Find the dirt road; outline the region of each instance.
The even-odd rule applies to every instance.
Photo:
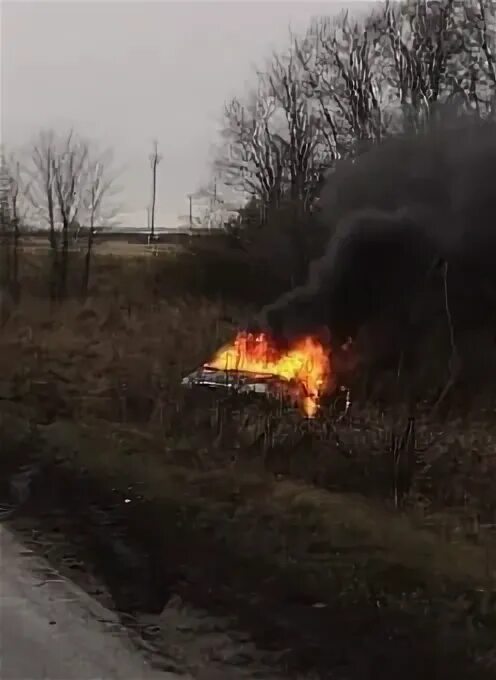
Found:
[[[188,676],[154,670],[133,648],[117,618],[69,581],[58,576],[41,559],[27,549],[4,527],[0,526],[1,563],[0,677],[10,680],[77,680],[109,680],[128,679],[173,680],[180,677],[185,680]]]

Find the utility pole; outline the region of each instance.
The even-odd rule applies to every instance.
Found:
[[[217,210],[217,176],[214,176],[213,194],[213,198],[211,202],[209,223],[208,227],[210,231],[212,227],[212,215],[216,220]]]
[[[152,195],[151,216],[151,220],[150,228],[151,226],[150,240],[154,241],[155,235],[155,216],[156,194],[156,185],[157,167],[161,160],[162,160],[162,156],[158,152],[158,144],[155,140],[153,151],[150,157],[151,166],[152,170]]]
[[[193,227],[193,223],[192,204],[192,194],[188,194],[189,202],[189,223],[190,229],[191,231]]]

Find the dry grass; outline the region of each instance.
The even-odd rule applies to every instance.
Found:
[[[234,316],[235,310],[221,303],[199,298],[175,297],[170,301],[159,299],[152,285],[161,259],[124,261],[119,257],[96,257],[93,275],[93,295],[83,305],[78,299],[69,299],[61,306],[54,307],[42,294],[47,262],[41,258],[24,258],[25,290],[21,302],[1,331],[0,378],[3,393],[9,392],[40,408],[59,406],[62,414],[77,418],[97,416],[111,420],[136,419],[141,422],[151,419],[158,406],[167,406],[164,423],[170,414],[170,405],[179,408],[184,395],[180,388],[180,381],[185,372],[193,369],[227,338],[232,328],[221,319]]]
[[[94,248],[98,256],[107,256],[131,258],[137,258],[148,257],[154,255],[162,255],[166,253],[173,253],[181,250],[181,246],[177,246],[173,244],[163,244],[152,245],[136,243],[129,243],[125,241],[103,241],[96,244]],[[34,240],[24,243],[20,251],[22,255],[27,256],[49,254],[50,250],[49,244],[45,241],[38,241]],[[71,247],[71,252],[80,254],[84,254],[86,247],[84,241]]]
[[[118,256],[122,254],[140,256],[145,249],[147,234],[143,232],[141,242],[129,242],[125,237],[121,238],[107,238],[101,235],[93,242],[93,246],[98,255],[110,255],[114,254]],[[35,251],[39,253],[50,249],[48,236],[31,235],[33,236],[23,236],[19,252],[23,253]],[[87,245],[86,236],[82,235],[74,246],[79,250],[84,251]],[[171,248],[169,244],[158,242],[158,250]]]
[[[496,577],[496,565],[484,546],[472,544],[461,537],[457,540],[442,538],[421,527],[405,513],[396,513],[359,495],[328,492],[298,481],[289,479],[276,480],[261,469],[240,462],[227,468],[203,469],[192,467],[186,459],[172,461],[165,455],[160,455],[153,441],[126,427],[106,427],[101,423],[83,426],[58,422],[39,428],[44,442],[43,454],[51,458],[62,453],[70,446],[72,454],[67,464],[75,469],[83,467],[98,478],[118,483],[124,489],[138,480],[146,499],[155,503],[173,502],[184,507],[195,506],[221,524],[234,526],[227,532],[233,538],[241,525],[251,553],[256,549],[257,538],[263,531],[262,523],[276,524],[299,537],[298,542],[287,547],[291,552],[296,549],[299,561],[307,559],[313,544],[320,544],[331,553],[353,549],[368,560],[372,554],[377,555],[385,570],[390,566],[400,565],[418,575],[420,584],[438,585],[444,581],[471,587],[493,588]],[[271,546],[273,560],[282,559],[279,546]]]
[[[43,297],[27,293],[0,333],[0,401],[4,438],[6,423],[19,413],[38,426],[43,455],[52,460],[63,456],[65,466],[74,471],[84,468],[103,485],[127,487],[139,481],[141,491],[159,514],[162,507],[191,508],[202,527],[210,526],[234,552],[267,562],[269,571],[294,574],[294,587],[317,600],[347,597],[354,601],[380,599],[395,608],[420,611],[434,601],[463,620],[465,610],[457,596],[493,591],[496,566],[491,530],[480,525],[496,525],[494,450],[495,426],[489,419],[435,423],[423,417],[416,421],[413,443],[399,450],[392,445],[392,434],[401,434],[406,422],[404,413],[381,413],[354,405],[347,417],[339,420],[332,408],[316,423],[303,423],[299,416],[264,403],[204,398],[182,390],[180,380],[233,333],[233,323],[247,311],[219,301],[189,295],[165,297],[152,294],[158,258],[152,261],[106,258],[96,259],[94,294],[84,305],[73,299],[54,309]],[[401,512],[393,504],[398,469],[406,480],[401,490]],[[25,267],[26,281],[35,282],[40,263],[32,262]]]
[[[203,466],[223,465],[234,460],[247,464],[255,464],[272,473],[305,481],[330,490],[356,492],[390,501],[400,492],[405,505],[421,506],[431,514],[455,508],[463,515],[477,515],[483,524],[496,524],[496,505],[492,499],[496,472],[493,461],[496,439],[496,421],[486,416],[436,422],[424,415],[417,416],[411,441],[402,449],[397,446],[409,417],[397,407],[387,413],[355,403],[346,418],[337,417],[334,402],[317,423],[305,423],[296,415],[269,405],[232,399],[219,402],[211,398],[202,399],[180,387],[181,378],[209,357],[233,333],[235,320],[241,320],[246,309],[196,296],[171,296],[169,300],[152,291],[160,258],[151,261],[95,258],[94,289],[100,293],[83,303],[72,299],[55,308],[44,298],[27,293],[0,333],[0,396],[32,408],[42,423],[64,418],[90,423],[96,418],[116,425],[132,425],[166,443],[171,457],[187,454]],[[40,275],[40,261],[27,260],[23,271],[30,284]]]
[[[66,412],[77,418],[94,415],[115,419],[126,418],[126,413],[116,414],[123,402],[133,404],[135,413],[130,412],[129,417],[150,418],[158,399],[176,402],[180,397],[180,380],[185,371],[194,369],[228,335],[229,329],[220,320],[225,312],[223,306],[205,301],[161,303],[147,309],[117,300],[110,303],[97,301],[84,305],[68,302],[61,308],[51,311],[48,302],[26,299],[2,331],[0,365],[2,380],[29,400],[36,399],[37,390],[51,390],[58,403],[63,403]],[[147,414],[144,403],[150,404]]]
[[[61,420],[38,428],[34,438],[28,420],[16,420],[12,413],[0,415],[0,432],[6,445],[24,440],[24,445],[36,445],[37,457],[50,466],[57,460],[58,475],[67,473],[76,479],[84,469],[84,478],[98,481],[99,488],[119,490],[136,506],[138,529],[156,542],[165,562],[171,569],[171,541],[177,540],[196,554],[188,579],[210,588],[208,561],[212,562],[225,588],[234,580],[238,607],[245,596],[271,588],[272,607],[295,598],[327,608],[330,623],[336,617],[374,616],[379,606],[383,617],[408,616],[423,619],[424,633],[433,629],[449,638],[454,632],[490,661],[493,622],[495,563],[487,544],[476,545],[460,536],[457,540],[425,530],[406,514],[396,512],[358,495],[328,492],[291,479],[276,479],[258,467],[238,462],[229,468],[194,465],[186,458],[172,462],[154,437],[135,429],[98,422],[82,425]],[[340,618],[345,630],[351,622]],[[240,592],[240,583],[247,591]]]

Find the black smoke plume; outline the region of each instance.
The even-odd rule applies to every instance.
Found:
[[[425,297],[425,283],[432,275],[441,281],[441,272],[449,272],[450,291],[455,303],[470,291],[479,301],[483,290],[491,297],[496,289],[496,123],[465,121],[431,127],[421,134],[391,138],[351,161],[341,162],[325,183],[320,200],[321,219],[331,235],[323,257],[313,264],[306,284],[289,292],[263,310],[254,326],[270,331],[276,337],[287,339],[328,328],[335,342],[354,336],[365,326],[382,322],[402,327],[411,322],[414,306],[422,290]],[[466,304],[465,309],[473,313],[474,305]]]

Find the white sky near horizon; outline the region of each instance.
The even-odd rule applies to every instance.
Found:
[[[313,16],[336,13],[348,6],[358,6],[366,3],[261,1],[197,2],[171,2],[72,0],[47,1],[2,0],[1,11],[1,140],[9,150],[26,145],[41,128],[64,132],[71,127],[105,147],[113,147],[117,165],[123,169],[119,179],[123,212],[120,221],[122,225],[146,227],[146,207],[150,200],[151,173],[149,159],[153,139],[157,138],[163,158],[158,169],[156,227],[172,227],[178,224],[178,215],[188,213],[187,195],[207,183],[211,177],[212,146],[217,142],[224,102],[234,95],[243,96],[254,79],[256,65],[262,65],[273,51],[287,46],[289,25],[295,33],[304,32]]]

